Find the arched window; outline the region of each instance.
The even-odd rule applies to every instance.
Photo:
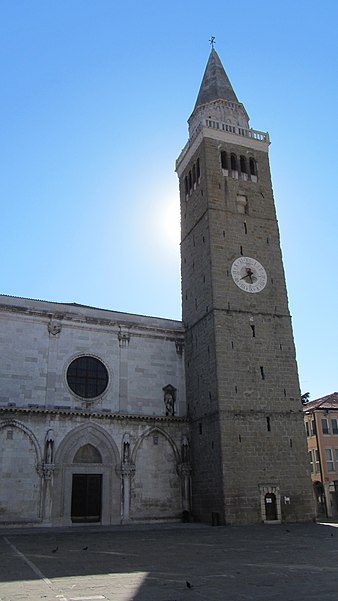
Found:
[[[228,168],[228,164],[227,155],[226,151],[221,150],[221,163],[222,169],[227,170]]]
[[[188,178],[186,175],[184,180],[185,184],[185,195],[187,196],[189,192],[188,183]]]
[[[243,173],[247,174],[247,169],[246,158],[244,156],[240,156],[240,167],[241,173]]]
[[[256,162],[254,158],[250,157],[249,162],[249,166],[250,176],[252,181],[257,181],[257,167]]]
[[[231,154],[231,167],[232,171],[238,171],[237,164],[237,158],[235,154]]]
[[[234,179],[238,179],[238,166],[237,157],[235,154],[231,154],[230,160],[231,168],[231,175]]]
[[[197,179],[197,183],[200,183],[200,161],[198,157],[196,163]]]
[[[102,463],[102,458],[100,453],[97,448],[90,444],[86,444],[79,449],[74,456],[73,463]]]

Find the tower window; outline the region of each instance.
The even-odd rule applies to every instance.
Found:
[[[250,326],[252,330],[252,337],[255,337],[255,325],[251,324]]]
[[[225,151],[221,151],[221,165],[223,170],[228,170],[228,166],[227,153]]]
[[[196,165],[196,171],[197,179],[197,183],[200,183],[200,162],[199,158],[197,158]]]
[[[244,156],[240,156],[240,166],[241,174],[243,179],[246,180],[248,179],[247,172],[247,166],[246,159]]]
[[[237,163],[237,159],[236,155],[232,154],[231,155],[231,167],[232,171],[238,171]]]
[[[191,193],[192,189],[192,174],[190,170],[189,172],[188,180],[189,182],[189,193]]]
[[[194,163],[192,171],[192,178],[194,190],[196,187],[196,167]]]
[[[188,196],[189,192],[188,182],[188,178],[189,177],[185,176],[185,181],[184,179],[185,185],[185,196]]]
[[[251,157],[249,160],[249,166],[250,176],[252,181],[257,182],[257,167],[255,159]]]
[[[264,379],[265,381],[265,375],[263,366],[260,366],[261,377],[263,381]]]
[[[267,429],[270,433],[271,430],[271,427],[270,418],[268,415],[266,418],[267,428]]]

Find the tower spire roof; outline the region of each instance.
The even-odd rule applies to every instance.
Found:
[[[195,105],[195,109],[199,106],[218,99],[223,99],[239,103],[237,97],[215,49],[212,47],[209,57]]]

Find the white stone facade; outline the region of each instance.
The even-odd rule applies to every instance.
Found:
[[[2,296],[0,300],[0,321],[2,366],[0,376],[0,522],[54,525],[69,525],[73,523],[72,493],[75,475],[86,486],[93,486],[100,497],[99,515],[85,517],[84,521],[95,521],[105,524],[144,520],[179,519],[190,506],[190,465],[187,461],[186,447],[189,436],[186,414],[184,374],[184,334],[181,322],[113,312],[76,305],[61,304]],[[105,391],[94,398],[85,398],[71,391],[67,379],[67,368],[74,359],[83,356],[95,357],[107,369],[108,381]],[[168,390],[175,392],[168,410]]]

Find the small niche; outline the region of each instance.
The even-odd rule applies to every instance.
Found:
[[[251,324],[250,326],[252,331],[252,337],[255,337],[255,325]]]

